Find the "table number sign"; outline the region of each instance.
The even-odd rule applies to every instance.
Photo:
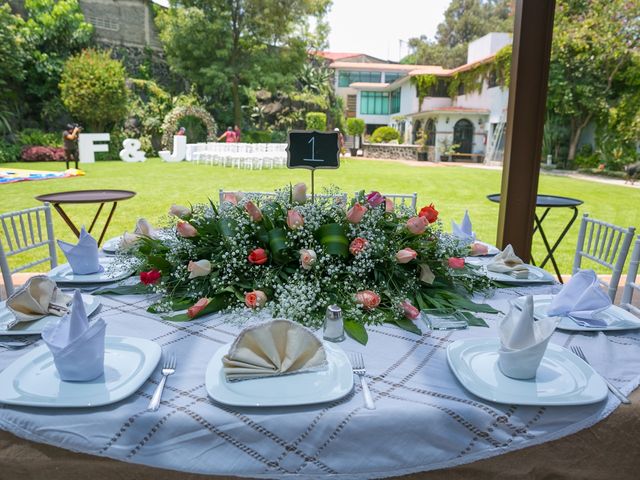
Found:
[[[289,132],[288,138],[287,155],[287,168],[302,168],[311,170],[311,187],[312,197],[314,194],[314,173],[316,169],[335,169],[339,168],[339,156],[340,152],[339,143],[339,137],[337,132],[328,132],[295,130]]]

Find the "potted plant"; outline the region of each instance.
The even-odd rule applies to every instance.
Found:
[[[443,162],[451,161],[451,157],[457,153],[457,149],[461,146],[458,144],[454,144],[450,143],[449,137],[445,137],[439,142],[441,149],[440,161]]]
[[[361,136],[365,131],[365,124],[364,120],[357,118],[348,118],[346,124],[346,128],[347,134],[354,137],[354,148],[351,148],[351,156],[353,157],[357,156],[357,152],[360,147],[361,143]]]
[[[428,161],[428,155],[427,136],[422,128],[417,133],[416,143],[418,146],[417,155],[418,161]]]

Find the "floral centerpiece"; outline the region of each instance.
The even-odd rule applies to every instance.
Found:
[[[490,307],[471,302],[465,293],[488,288],[491,282],[464,262],[463,257],[469,254],[469,247],[442,231],[436,208],[431,204],[421,209],[418,216],[408,208],[397,206],[377,192],[360,193],[347,205],[342,204],[340,195],[327,194],[312,200],[308,198],[304,183],[277,191],[271,199],[239,194],[227,194],[221,205],[209,204],[186,207],[173,205],[170,212],[175,222],[158,238],[143,236],[125,240],[125,255],[136,260],[142,282],[163,296],[151,311],[164,312],[188,309],[186,313],[167,316],[171,320],[189,320],[211,312],[235,308],[268,309],[273,316],[287,318],[313,328],[321,326],[327,306],[336,304],[342,307],[347,333],[360,342],[367,343],[366,326],[387,322],[416,333],[421,333],[415,321],[424,309],[483,311],[492,311]]]

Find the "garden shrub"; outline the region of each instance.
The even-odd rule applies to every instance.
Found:
[[[326,131],[327,123],[327,117],[325,113],[319,112],[308,112],[305,117],[306,125],[306,129],[309,130]]]
[[[18,138],[18,144],[22,146],[39,146],[58,147],[62,146],[62,132],[58,133],[47,133],[41,130],[33,128],[23,129],[17,136]]]
[[[40,162],[65,161],[65,153],[63,148],[59,147],[32,146],[22,148],[21,159],[26,162]]]
[[[13,162],[19,161],[22,148],[18,145],[12,144],[0,139],[0,163],[4,163]]]
[[[574,160],[575,167],[580,169],[581,168],[587,168],[585,169],[596,168],[601,162],[598,154],[594,152],[593,147],[589,144],[583,144],[579,149]]]
[[[252,131],[243,132],[241,138],[242,142],[247,143],[270,143],[272,140],[272,132],[265,130],[254,130]]]
[[[362,135],[365,131],[365,127],[366,127],[365,123],[363,119],[355,118],[348,118],[346,124],[346,130],[349,135],[353,136],[357,136]]]
[[[376,129],[372,134],[370,138],[370,143],[387,143],[399,139],[400,135],[398,131],[391,127],[384,126]]]

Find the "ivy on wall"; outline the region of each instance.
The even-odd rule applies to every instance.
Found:
[[[421,111],[422,101],[428,96],[431,89],[438,81],[438,76],[431,74],[425,75],[419,75],[411,77],[411,83],[416,86],[417,93],[419,101],[418,109]]]

